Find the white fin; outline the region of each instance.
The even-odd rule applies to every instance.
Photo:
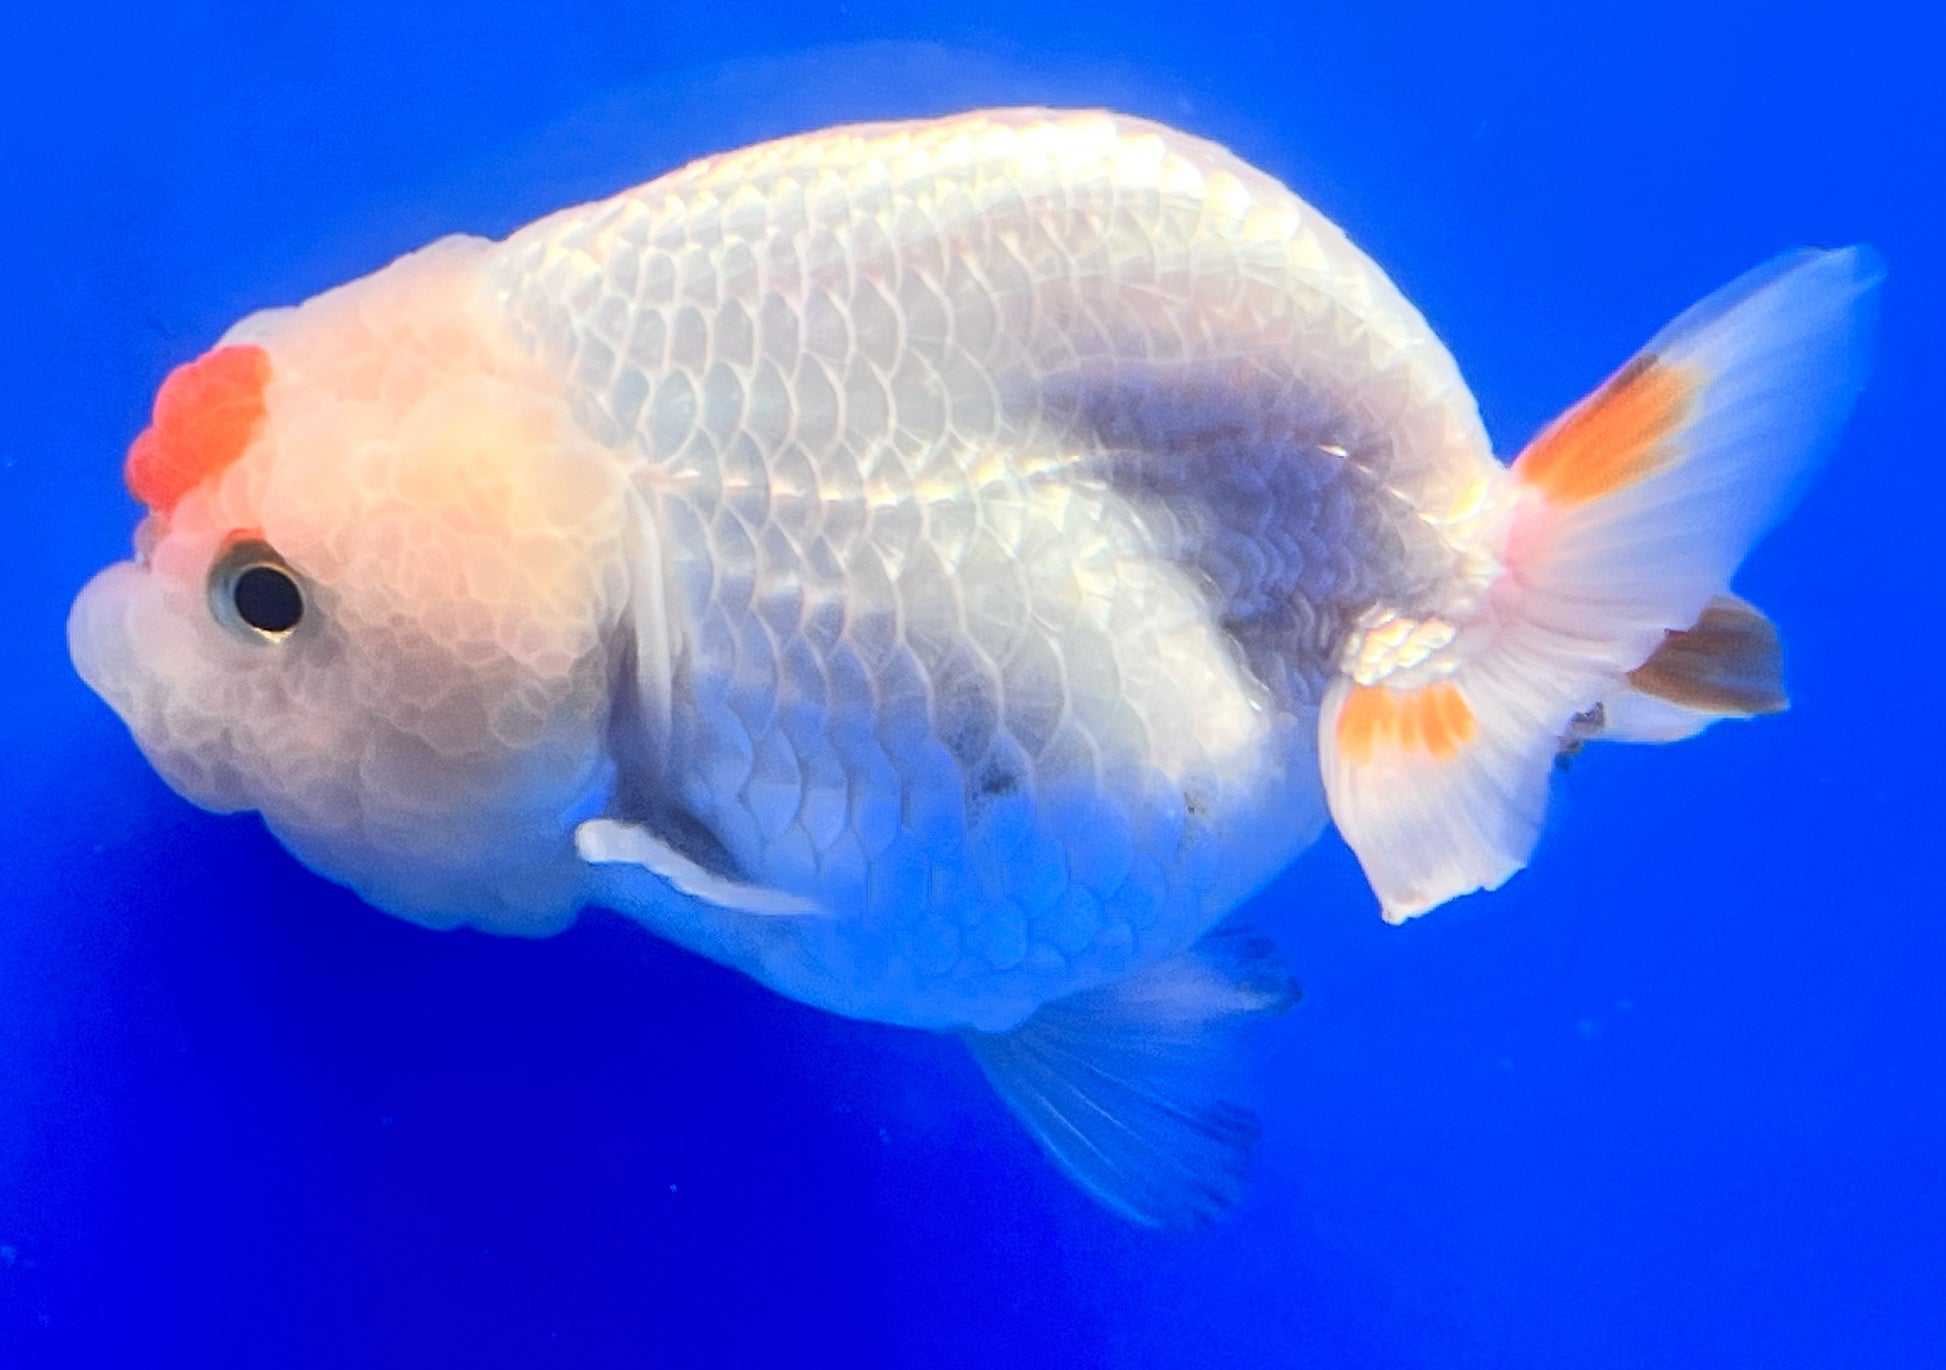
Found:
[[[1684,739],[1723,719],[1750,718],[1781,712],[1789,706],[1783,683],[1781,643],[1773,623],[1753,606],[1733,594],[1715,597],[1689,629],[1671,632],[1644,664],[1630,673],[1619,690],[1603,699],[1600,725],[1591,735],[1614,741],[1662,743]]]
[[[1862,382],[1879,262],[1867,248],[1790,252],[1718,292],[1679,317],[1610,380],[1541,433],[1511,467],[1517,503],[1497,576],[1479,621],[1462,627],[1438,676],[1408,688],[1340,679],[1328,692],[1321,718],[1321,753],[1330,811],[1394,922],[1472,890],[1496,887],[1526,863],[1540,829],[1552,763],[1576,716],[1609,699],[1623,712],[1636,705],[1629,680],[1673,633],[1696,626],[1757,538],[1784,511],[1833,438]],[[1622,736],[1685,736],[1674,718],[1643,713]],[[1688,733],[1710,721],[1690,709]]]
[[[801,915],[821,912],[818,905],[796,896],[731,880],[707,870],[643,826],[607,819],[593,819],[579,824],[574,831],[577,854],[588,863],[636,866],[681,894],[736,913],[763,915]]]
[[[1237,1202],[1259,1130],[1253,1113],[1220,1097],[1236,1048],[1236,1028],[1250,1017],[1286,1011],[1299,993],[1265,938],[1227,930],[1209,935],[1194,947],[1125,980],[1049,1003],[1009,1033],[963,1033],[991,1084],[1059,1166],[1101,1204],[1136,1222],[1155,1227],[1183,1227],[1207,1222]]]

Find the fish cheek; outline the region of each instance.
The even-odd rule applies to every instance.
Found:
[[[265,819],[296,856],[385,909],[419,921],[503,923],[529,904],[551,916],[569,903],[580,874],[562,817],[603,781],[612,631],[626,601],[626,578],[615,574],[625,486],[617,462],[576,430],[556,395],[481,371],[429,374],[380,403],[322,392],[298,394],[272,416],[275,457],[262,488],[263,537],[304,577],[314,602],[288,643],[272,644],[285,694],[263,704],[280,718],[265,734],[248,728],[249,748],[261,759]]]

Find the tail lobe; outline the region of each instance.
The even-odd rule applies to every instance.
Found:
[[[1525,863],[1540,829],[1553,759],[1574,718],[1604,704],[1610,737],[1663,741],[1692,733],[1716,718],[1769,712],[1783,705],[1774,632],[1756,610],[1725,596],[1731,575],[1757,539],[1787,508],[1828,449],[1863,380],[1880,262],[1868,248],[1788,252],[1685,311],[1602,386],[1542,432],[1511,465],[1517,508],[1481,621],[1455,637],[1454,652],[1411,688],[1339,680],[1326,697],[1320,747],[1330,809],[1394,922],[1475,889],[1496,887]]]

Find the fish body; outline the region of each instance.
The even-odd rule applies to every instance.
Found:
[[[1589,732],[1656,741],[1781,704],[1769,624],[1726,592],[1730,572],[1826,440],[1857,382],[1858,323],[1875,271],[1863,253],[1793,254],[1698,307],[1509,466],[1497,460],[1454,359],[1382,271],[1291,190],[1208,142],[1124,115],[1019,110],[824,131],[713,158],[493,242],[452,238],[298,307],[251,316],[166,385],[128,474],[149,509],[134,562],[107,570],[78,600],[69,630],[76,663],[178,790],[212,809],[256,809],[295,855],[385,909],[429,924],[544,934],[600,903],[801,1000],[854,1016],[967,1033],[1002,1092],[1070,1172],[1130,1216],[1162,1221],[1232,1187],[1149,1191],[1062,1149],[1059,1059],[1101,1047],[1174,1062],[1224,1022],[1289,1002],[1259,951],[1198,940],[1337,819],[1394,919],[1507,878],[1531,849],[1556,750]],[[1216,1124],[1141,1154],[1194,1152],[1226,1175],[1246,1137]]]
[[[770,977],[831,1008],[925,1026],[1010,1026],[1040,1004],[1180,950],[1316,837],[1325,819],[1316,743],[1318,704],[1349,632],[1376,602],[1431,614],[1477,593],[1489,562],[1495,463],[1458,370],[1418,314],[1346,239],[1287,190],[1212,145],[1127,120],[1023,113],[814,135],[710,160],[612,200],[545,220],[493,252],[483,288],[526,352],[567,382],[576,423],[625,460],[657,542],[675,691],[658,713],[653,793],[713,836],[742,877],[842,914],[798,929]]]

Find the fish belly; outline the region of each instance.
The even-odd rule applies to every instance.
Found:
[[[1450,355],[1379,270],[1291,191],[1206,142],[1121,116],[1004,110],[942,121],[837,129],[703,161],[622,196],[544,219],[498,249],[488,275],[493,304],[567,385],[578,420],[633,470],[669,608],[668,727],[646,785],[738,879],[806,895],[831,912],[770,936],[760,975],[787,993],[844,1012],[926,1026],[1007,1027],[1045,1000],[1121,976],[1185,946],[1315,839],[1325,820],[1316,749],[1317,705],[1350,631],[1375,608],[1436,609],[1473,575],[1472,513],[1499,472]]]

